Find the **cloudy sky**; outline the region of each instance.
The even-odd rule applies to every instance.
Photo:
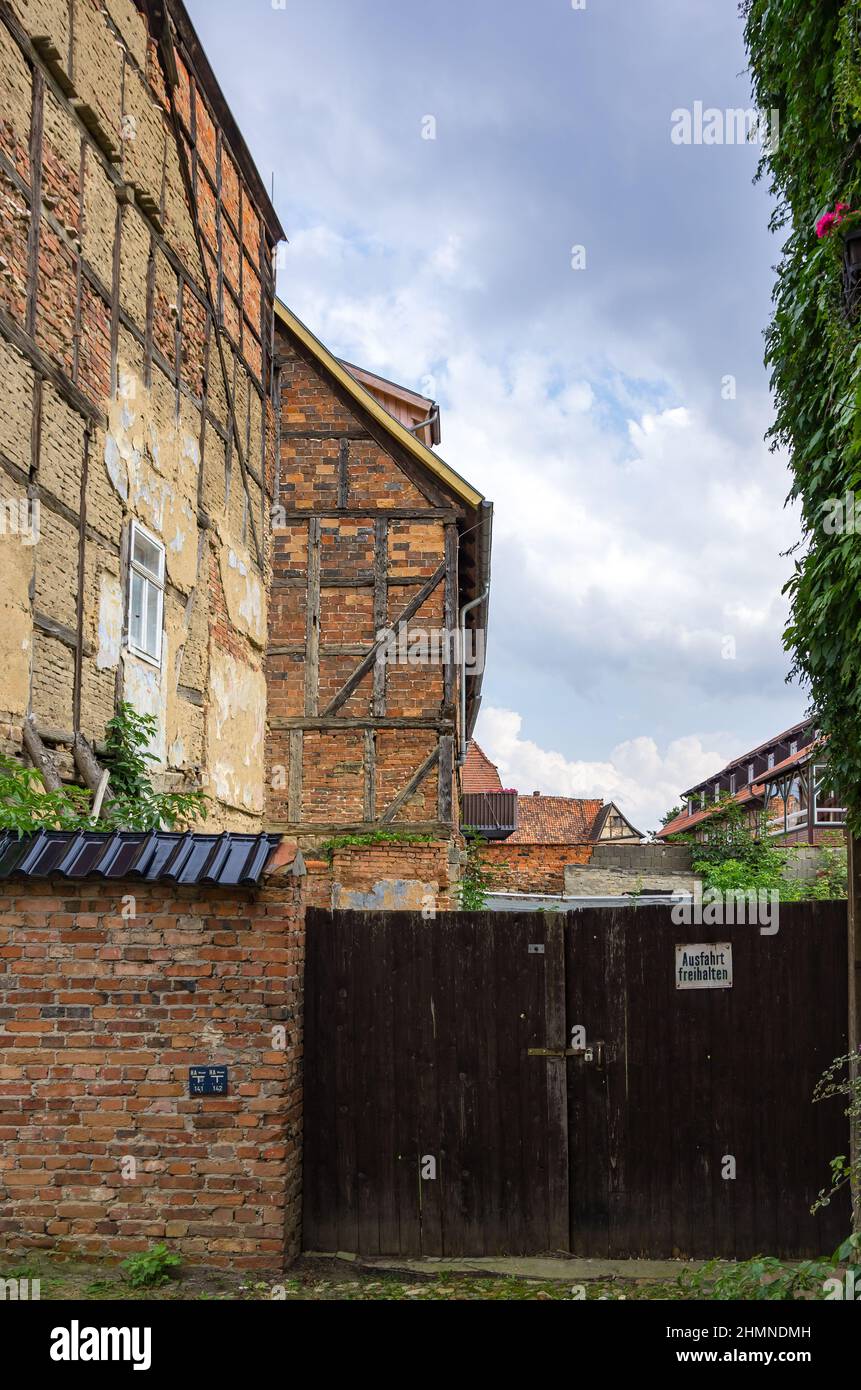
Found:
[[[749,143],[678,144],[672,138],[674,111],[750,107],[741,25],[732,0],[291,0],[186,0],[205,46],[267,184],[274,173],[276,206],[290,238],[279,277],[280,295],[339,354],[441,400],[443,456],[495,502],[494,572],[485,695],[477,735],[508,784],[525,791],[613,798],[644,829],[654,828],[683,788],[803,716],[804,696],[784,682],[788,664],[780,639],[797,518],[785,506],[786,464],[762,443],[771,410],[761,350],[778,247],[768,233],[768,192],[753,182],[759,148]]]

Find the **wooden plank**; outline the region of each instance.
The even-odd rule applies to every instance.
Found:
[[[301,729],[292,729],[289,734],[288,803],[288,814],[291,821],[298,823],[301,819],[302,807],[303,769],[303,733]]]
[[[41,68],[37,67],[33,70],[30,138],[29,143],[29,159],[31,175],[30,217],[28,227],[27,270],[27,290],[25,308],[25,329],[30,338],[35,338],[38,297],[40,239],[42,198],[42,145],[43,141],[45,80]]]
[[[459,544],[456,524],[448,523],[445,529],[445,566],[446,570],[444,602],[444,624],[447,634],[452,635],[457,628],[458,610],[458,566]],[[444,668],[444,702],[447,708],[455,704],[458,673],[456,665],[452,661],[447,661]]]
[[[334,929],[334,970],[328,1004],[334,1037],[332,1081],[335,1101],[334,1144],[326,1160],[334,1164],[331,1184],[333,1197],[326,1196],[333,1204],[336,1215],[336,1250],[360,1250],[358,1214],[358,1164],[357,1151],[359,1087],[356,1072],[356,1032],[362,1025],[361,1016],[357,1017],[355,982],[358,961],[366,947],[366,941],[355,918],[349,914],[332,914]]]
[[[373,618],[374,632],[377,637],[388,628],[388,522],[386,518],[377,518],[375,522]],[[378,660],[374,663],[373,678],[373,689],[371,709],[373,716],[380,717],[386,714],[387,673],[388,667],[386,662]]]
[[[391,1090],[383,1087],[377,1068],[377,1061],[382,1045],[379,1040],[382,1022],[378,1009],[379,991],[376,985],[379,974],[388,972],[390,964],[385,953],[386,940],[379,913],[366,913],[352,916],[363,948],[353,954],[352,986],[355,1002],[353,1053],[355,1064],[353,1106],[356,1119],[356,1192],[358,1225],[357,1250],[366,1255],[382,1254],[380,1217],[383,1198],[382,1177],[387,1170],[387,1156],[381,1141],[394,1100]]]
[[[350,1002],[349,993],[340,993],[335,953],[351,947],[351,933],[344,933],[330,914],[314,908],[306,912],[306,975],[304,995],[304,1111],[303,1248],[323,1252],[340,1249],[340,1228],[350,1205],[350,1183],[338,1180],[338,1156],[343,1143],[343,1132],[350,1122],[340,1111],[339,1064],[352,1054],[352,1029],[345,1026],[345,1014]]]
[[[611,908],[606,927],[606,971],[604,979],[607,1035],[603,1038],[606,1075],[609,1252],[611,1256],[625,1258],[629,1256],[628,1191],[629,1143],[631,1149],[629,1123],[629,1088],[628,985],[626,973],[626,934],[635,924],[629,912]],[[597,1053],[594,1061],[582,1063],[591,1073],[599,1070]],[[594,1037],[590,1040],[594,1047],[600,1039]]]
[[[364,750],[363,765],[364,779],[363,812],[366,821],[370,823],[374,822],[376,817],[376,739],[374,730],[365,728],[364,733]]]
[[[62,780],[59,774],[55,757],[46,749],[30,716],[22,722],[22,735],[24,747],[34,765],[41,774],[45,786],[48,791],[59,791],[62,787]]]
[[[456,936],[448,916],[444,917],[434,939],[434,995],[436,1030],[436,1063],[438,1083],[438,1177],[442,1215],[442,1254],[448,1257],[461,1256],[467,1248],[463,1138],[460,1109],[463,1098],[458,1055],[458,1036],[462,1023],[458,985],[471,964],[472,938],[474,934],[474,913],[462,922]]]
[[[612,1062],[613,1037],[607,1023],[605,981],[607,975],[606,928],[609,910],[592,909],[570,914],[567,938],[568,956],[567,963],[568,1025],[585,1029],[587,1043],[602,1040],[605,1044],[606,1062],[603,1070],[574,1057],[568,1067],[569,1150],[571,1194],[571,1252],[592,1258],[609,1256],[609,1182],[607,1069]]]
[[[637,1259],[649,1247],[652,1222],[661,1230],[661,1213],[652,1206],[652,1170],[661,1163],[669,1163],[669,1145],[660,1143],[666,1135],[666,1126],[654,1126],[657,1098],[652,1090],[652,1080],[659,1072],[659,1042],[654,1033],[654,1024],[668,1013],[672,970],[657,972],[653,981],[648,959],[654,946],[654,919],[651,908],[636,915],[625,931],[625,959],[627,1048],[625,1061],[626,1113],[626,1223],[625,1244],[631,1258]],[[668,1212],[662,1226],[669,1227]]]
[[[521,914],[506,914],[505,923],[497,922],[494,938],[498,1102],[498,1129],[491,1141],[498,1144],[503,1177],[501,1200],[503,1220],[498,1230],[489,1233],[488,1244],[492,1253],[524,1254],[526,1211],[531,1204],[529,1179],[524,1162],[522,1105],[523,1071],[527,1069],[525,1089],[543,1094],[545,1088],[544,1061],[529,1056],[529,1046],[543,1044],[543,1020],[524,1017],[529,1011],[525,1001],[543,994],[544,967],[541,958],[528,953],[528,937],[540,941],[543,937],[543,924],[538,920],[525,927]]]
[[[376,513],[368,507],[337,507],[321,510],[315,503],[311,508],[285,509],[282,515],[286,522],[299,522],[307,520],[311,514],[319,516],[321,520],[351,519],[373,521]],[[385,516],[388,520],[451,521],[457,516],[450,508],[411,508],[385,507]],[[290,437],[290,431],[282,431],[282,438]],[[404,581],[414,583],[415,579]],[[308,438],[317,437],[309,434]]]
[[[321,602],[320,585],[320,565],[321,525],[318,518],[312,518],[309,523],[306,625],[304,683],[304,708],[306,717],[318,714],[319,684],[319,655]]]
[[[446,931],[447,916],[441,914],[436,919],[415,928],[411,935],[416,963],[415,986],[416,991],[413,1030],[415,1061],[416,1128],[419,1171],[417,1188],[420,1207],[420,1235],[422,1256],[441,1256],[443,1252],[443,1206],[442,1191],[444,1179],[439,1109],[440,1080],[438,1027],[439,1021],[437,1005],[439,990],[436,974],[437,941]],[[427,1156],[436,1160],[436,1177],[421,1178],[421,1164]],[[455,941],[449,940],[449,949],[454,949]]]
[[[338,484],[338,509],[346,509],[348,505],[349,479],[349,439],[341,437],[339,445]]]
[[[442,733],[453,731],[452,720],[433,716],[421,717],[404,716],[368,717],[287,716],[289,717],[273,717],[269,722],[272,729],[278,730],[301,729],[305,730],[346,729],[417,729],[435,730]]]
[[[375,1170],[379,1249],[382,1254],[399,1254],[399,1222],[397,1192],[399,1168],[398,1120],[399,1096],[396,1084],[394,1018],[394,994],[401,984],[394,949],[395,934],[407,926],[400,913],[374,913],[374,934],[372,941],[378,952],[372,959],[373,1003],[375,1026],[373,1030],[373,1095],[376,1113],[374,1139],[378,1152]]]
[[[379,820],[368,822],[361,821],[351,822],[330,821],[321,823],[270,819],[268,823],[269,829],[283,834],[287,833],[325,836],[351,834],[362,834],[380,830]],[[411,822],[409,824],[409,833],[445,839],[451,828],[435,821],[425,822]]]
[[[394,1147],[395,1151],[394,1194],[398,1227],[396,1253],[405,1256],[420,1257],[422,1252],[420,1149],[418,1091],[420,1008],[418,959],[422,950],[426,924],[418,914],[398,914],[391,937],[391,955],[393,971],[392,1010],[392,1050],[396,1104],[394,1120]]]
[[[439,741],[438,805],[438,817],[441,822],[454,824],[454,742],[452,734],[443,734]]]
[[[569,1143],[567,1097],[567,1059],[563,1055],[545,1060],[546,1089],[548,1234],[550,1250],[567,1251],[570,1247]],[[565,943],[564,922],[559,917],[546,920],[544,935],[544,1013],[543,1028],[547,1048],[557,1050],[563,1054],[568,1046]]]

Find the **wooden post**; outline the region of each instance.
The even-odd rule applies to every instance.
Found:
[[[24,746],[34,765],[40,772],[47,790],[54,792],[61,790],[62,784],[55,758],[49,753],[41,739],[30,716],[23,722],[22,731]]]
[[[861,1071],[861,976],[861,836],[847,832],[848,852],[848,956],[849,978],[849,1024],[848,1028],[850,1060],[849,1073],[851,1081],[857,1085]],[[852,1187],[852,1231],[861,1234],[861,1177],[856,1177]],[[861,1122],[855,1122],[850,1133],[850,1160],[856,1175],[861,1161]]]

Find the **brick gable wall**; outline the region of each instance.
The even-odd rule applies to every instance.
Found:
[[[280,447],[275,499],[270,626],[267,672],[269,703],[270,824],[309,847],[336,833],[369,831],[385,824],[408,827],[449,840],[456,829],[453,762],[457,682],[438,661],[372,663],[352,685],[351,679],[372,649],[376,635],[413,605],[409,632],[441,633],[457,608],[456,527],[459,512],[453,502],[441,503],[432,482],[423,487],[379,437],[369,419],[281,324],[275,343],[280,375]]]

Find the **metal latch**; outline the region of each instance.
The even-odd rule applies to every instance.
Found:
[[[551,1049],[545,1048],[528,1048],[528,1056],[563,1059],[569,1057],[581,1058],[586,1063],[595,1063],[600,1070],[604,1066],[604,1051],[605,1045],[603,1041],[598,1039],[595,1043],[584,1048]]]

